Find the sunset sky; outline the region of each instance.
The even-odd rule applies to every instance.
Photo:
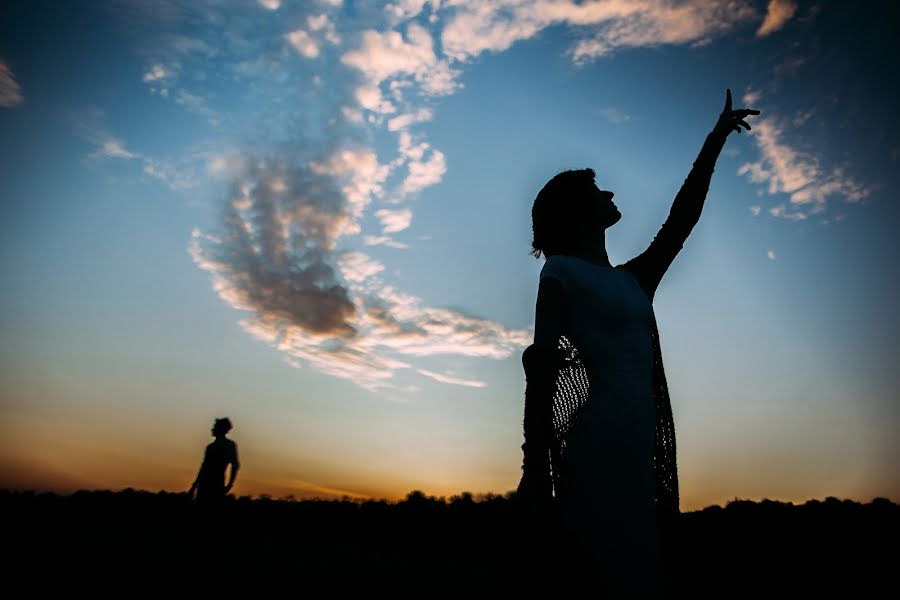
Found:
[[[6,2],[0,9],[0,196],[2,203],[0,353],[0,488],[187,490],[197,470],[214,417],[230,416],[242,463],[235,494],[399,498],[416,488],[432,495],[511,491],[520,478],[524,381],[520,354],[531,341],[540,261],[530,256],[532,200],[545,182],[562,169],[592,167],[601,188],[612,190],[624,218],[606,233],[610,261],[619,265],[645,249],[659,228],[731,88],[735,106],[759,109],[749,132],[731,134],[716,167],[702,217],[659,288],[654,303],[676,425],[682,511],[740,498],[796,501],[831,496],[867,501],[878,495],[900,501],[898,267],[900,241],[897,42],[896,4],[771,1],[551,0],[346,2],[115,0]]]

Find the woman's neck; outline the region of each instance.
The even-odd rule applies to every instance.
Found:
[[[612,267],[608,257],[605,245],[605,229],[600,234],[584,242],[576,253],[576,256],[599,266],[608,267]]]

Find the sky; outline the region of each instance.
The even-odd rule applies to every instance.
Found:
[[[700,220],[658,289],[654,304],[676,426],[682,511],[743,498],[802,502],[810,498],[900,499],[897,282],[898,91],[895,4],[773,1],[549,0],[346,2],[120,0],[87,4],[65,0],[6,3],[0,9],[0,282],[0,488],[69,491],[87,489],[187,490],[194,478],[214,417],[230,416],[241,462],[236,495],[401,498],[414,489],[433,495],[511,492],[520,480],[524,378],[520,354],[531,341],[540,261],[531,256],[531,202],[544,183],[563,169],[591,167],[601,188],[613,191],[623,218],[605,233],[610,261],[618,265],[647,249],[732,89],[735,107],[756,108],[749,131],[731,133],[719,157]]]

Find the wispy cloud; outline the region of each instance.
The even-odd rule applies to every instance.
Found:
[[[92,158],[117,158],[129,160],[139,158],[140,155],[126,149],[122,141],[110,136],[104,135],[100,135],[97,141],[98,145],[97,149],[89,155]]]
[[[417,372],[425,376],[440,382],[445,383],[464,386],[481,388],[487,386],[486,382],[477,380],[472,380],[453,376],[452,374],[447,374],[435,372],[424,369],[417,369]]]
[[[815,113],[815,107],[810,107],[809,109],[805,110],[798,111],[792,120],[793,126],[800,127],[806,123]]]
[[[24,102],[24,97],[20,86],[14,76],[12,71],[5,62],[0,61],[0,107],[9,108],[20,104]]]
[[[456,60],[465,61],[486,51],[501,52],[519,41],[531,38],[550,25],[567,24],[576,28],[582,34],[569,53],[576,62],[585,62],[626,47],[651,47],[665,44],[704,43],[741,23],[759,19],[756,9],[748,2],[740,1],[692,0],[676,3],[642,0],[623,2],[616,0],[601,0],[578,3],[571,1],[542,2],[537,1],[499,0],[492,2],[471,2],[454,4],[441,38],[445,53]]]
[[[298,29],[286,34],[286,38],[291,45],[302,55],[308,58],[314,58],[319,56],[319,48],[318,44],[309,33],[302,29]]]
[[[455,81],[458,71],[449,67],[449,60],[439,58],[435,52],[432,36],[426,28],[414,22],[407,25],[405,36],[397,31],[380,32],[376,30],[367,30],[362,32],[359,46],[340,57],[343,63],[358,70],[365,76],[368,85],[376,87],[389,79],[400,76],[410,76],[425,94],[440,95],[452,93],[460,86]]]
[[[145,73],[142,78],[143,83],[150,83],[164,80],[170,77],[171,75],[162,64],[154,64]]]
[[[166,65],[159,63],[153,63],[146,69],[141,78],[142,82],[146,84],[151,93],[156,94],[164,98],[169,98],[171,89],[173,88],[177,79],[177,67],[173,65]]]
[[[613,107],[605,107],[597,109],[597,113],[602,117],[611,123],[615,124],[619,124],[627,122],[631,120],[631,116],[620,109]]]
[[[409,247],[409,245],[398,241],[386,235],[377,236],[371,235],[366,235],[363,239],[364,244],[368,246],[374,246],[381,245],[393,248],[404,249]]]
[[[320,13],[322,14],[308,16],[307,21],[307,25],[310,31],[317,32],[328,42],[332,44],[337,45],[341,43],[341,37],[337,32],[334,24],[327,13]]]
[[[384,265],[361,252],[357,251],[348,251],[338,256],[337,261],[345,280],[354,283],[361,283],[371,278],[384,270]]]
[[[405,230],[409,227],[412,220],[412,211],[408,209],[388,210],[390,209],[382,209],[375,212],[375,216],[379,219],[382,225],[384,234],[394,233]]]
[[[201,96],[192,94],[184,90],[179,90],[175,96],[175,102],[190,111],[206,118],[211,125],[220,125],[222,117],[219,112],[211,108],[208,104],[207,100]]]
[[[79,129],[81,134],[95,149],[87,155],[90,159],[99,161],[111,159],[138,162],[141,166],[141,173],[160,181],[176,192],[198,186],[209,160],[205,153],[194,153],[177,160],[153,157],[128,148],[124,141],[90,125],[81,122]]]
[[[397,131],[408,127],[413,124],[429,120],[433,118],[433,112],[427,108],[421,108],[415,112],[406,113],[393,118],[388,121],[388,129],[391,131]]]
[[[788,22],[795,13],[797,9],[797,5],[791,0],[769,0],[766,15],[762,23],[756,33],[756,37],[763,37],[779,30]]]
[[[767,257],[771,260],[776,260],[776,256],[774,251],[772,250],[767,250]]]
[[[764,110],[765,115],[754,121],[753,129],[749,133],[755,141],[761,155],[759,160],[742,164],[736,173],[749,177],[750,182],[764,184],[769,195],[787,194],[789,198],[788,204],[781,203],[772,207],[768,211],[772,216],[794,220],[801,220],[825,210],[828,200],[832,197],[841,197],[845,202],[856,203],[870,195],[871,188],[848,175],[844,166],[826,168],[822,157],[795,149],[785,141],[784,120],[772,114],[770,110]],[[757,92],[748,92],[743,98],[746,105],[751,106],[757,105],[761,95]]]
[[[143,157],[142,173],[159,180],[174,191],[179,191],[191,189],[200,185],[202,169],[194,158],[190,162],[195,164],[186,164],[184,160],[159,159],[148,157]]]

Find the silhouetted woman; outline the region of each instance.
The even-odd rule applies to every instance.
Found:
[[[750,127],[743,119],[760,111],[731,108],[731,92],[727,89],[725,106],[673,203],[669,216],[645,252],[623,264],[612,267],[605,246],[605,230],[622,218],[612,199],[614,193],[597,188],[592,169],[567,171],[554,176],[538,194],[532,208],[534,256],[545,256],[537,295],[534,343],[522,354],[527,380],[524,417],[523,474],[516,496],[522,505],[542,516],[553,514],[587,566],[589,584],[609,597],[664,597],[672,588],[667,532],[679,513],[674,430],[652,303],[658,284],[699,219],[717,158],[730,132]]]

